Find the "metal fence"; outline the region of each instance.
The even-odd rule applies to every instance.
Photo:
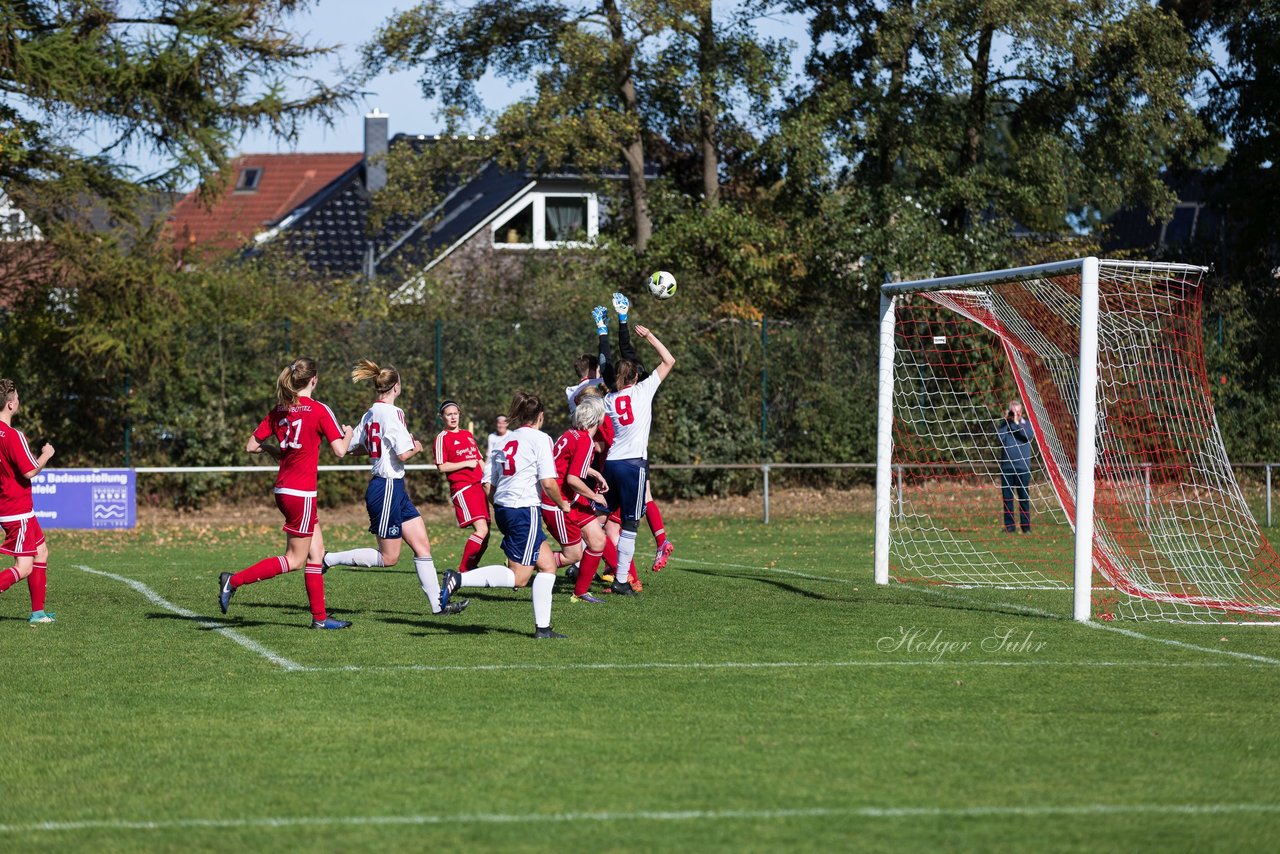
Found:
[[[841,462],[819,463],[767,462],[763,463],[707,464],[654,464],[650,467],[656,471],[713,471],[717,470],[736,471],[757,471],[760,476],[760,492],[762,503],[762,521],[767,525],[770,521],[770,474],[776,470],[864,470],[873,473],[877,465],[873,462],[855,463]],[[162,467],[138,467],[133,470],[140,475],[230,474],[250,472],[276,472],[274,466],[254,466]],[[1280,467],[1280,462],[1252,462],[1232,464],[1233,471],[1263,471],[1264,512],[1261,523],[1269,529],[1273,524],[1273,468]],[[368,472],[368,465],[319,465],[320,472]],[[404,468],[409,471],[434,471],[436,466],[428,464],[408,464]],[[899,482],[903,466],[894,466],[898,470]]]

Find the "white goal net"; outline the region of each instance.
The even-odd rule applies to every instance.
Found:
[[[1097,312],[1083,287],[1089,266],[1084,260],[1040,267],[885,286],[881,379],[881,429],[877,515],[877,579],[970,586],[1080,589],[1081,566],[1091,597],[1077,600],[1076,617],[1266,622],[1280,619],[1280,561],[1258,527],[1230,468],[1210,397],[1201,340],[1201,267],[1089,260],[1097,271]],[[1081,397],[1081,381],[1093,388],[1093,370],[1081,371],[1082,329],[1089,355],[1096,335],[1096,390]],[[1077,543],[1077,523],[1093,535]],[[890,409],[891,455],[886,430],[886,409]]]

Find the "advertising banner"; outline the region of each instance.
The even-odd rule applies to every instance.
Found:
[[[32,480],[34,510],[42,528],[110,529],[134,527],[136,518],[135,472],[131,469],[53,469],[43,471]]]

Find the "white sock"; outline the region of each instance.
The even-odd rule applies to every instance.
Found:
[[[338,566],[361,567],[380,567],[384,566],[382,555],[378,550],[371,548],[359,548],[341,552],[328,552],[324,557],[324,567]]]
[[[515,573],[506,566],[498,565],[488,565],[471,570],[461,574],[461,587],[510,588],[515,588]]]
[[[555,582],[555,573],[536,572],[532,585],[532,599],[535,623],[535,628],[549,628],[551,623],[552,595]]]
[[[438,578],[432,557],[414,557],[414,567],[420,582],[421,587],[428,600],[433,614],[441,611],[439,603],[441,591]]]
[[[622,530],[617,544],[618,558],[618,563],[615,576],[615,582],[629,582],[630,576],[630,566],[635,554],[636,540],[636,531]]]

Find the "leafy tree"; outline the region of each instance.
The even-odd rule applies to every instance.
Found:
[[[924,225],[906,206],[922,206],[935,225],[911,274],[974,267],[986,241],[969,253],[970,238],[997,225],[1006,234],[1017,224],[1036,232],[1057,233],[1069,226],[1090,227],[1122,202],[1143,202],[1153,211],[1165,211],[1174,201],[1160,171],[1203,140],[1203,128],[1189,102],[1202,62],[1177,19],[1141,0],[982,2],[975,0],[822,0],[791,0],[788,10],[807,14],[813,46],[806,65],[810,83],[786,112],[773,157],[796,193],[808,194],[810,210],[816,213],[834,183],[855,188],[851,194],[868,218],[856,220],[891,246],[900,222]],[[887,258],[872,259],[873,277],[894,271]],[[840,169],[834,176],[824,170],[833,161]]]
[[[502,156],[506,164],[532,163],[552,169],[569,163],[592,174],[614,173],[621,159],[627,170],[633,246],[643,254],[652,233],[646,165],[647,110],[640,98],[640,64],[650,42],[671,27],[671,14],[662,3],[604,0],[584,6],[538,0],[486,0],[460,10],[447,9],[435,0],[429,0],[388,20],[365,50],[367,70],[418,68],[424,97],[440,96],[450,106],[475,114],[484,114],[475,86],[488,71],[513,80],[535,79],[536,94],[509,107],[496,119],[495,126],[503,141]]]
[[[301,120],[318,117],[328,120],[354,95],[351,83],[330,84],[311,78],[303,94],[291,95],[306,68],[333,48],[308,45],[285,27],[288,16],[311,5],[309,0],[148,0],[128,5],[109,0],[44,3],[0,0],[0,84],[8,96],[0,107],[0,184],[43,228],[50,219],[72,215],[88,196],[114,203],[117,213],[129,213],[136,195],[135,174],[120,157],[134,149],[156,154],[167,165],[147,182],[172,187],[193,177],[206,181],[228,162],[228,150],[246,129],[264,127],[290,139]],[[108,139],[101,152],[86,154],[73,145],[89,126]]]

